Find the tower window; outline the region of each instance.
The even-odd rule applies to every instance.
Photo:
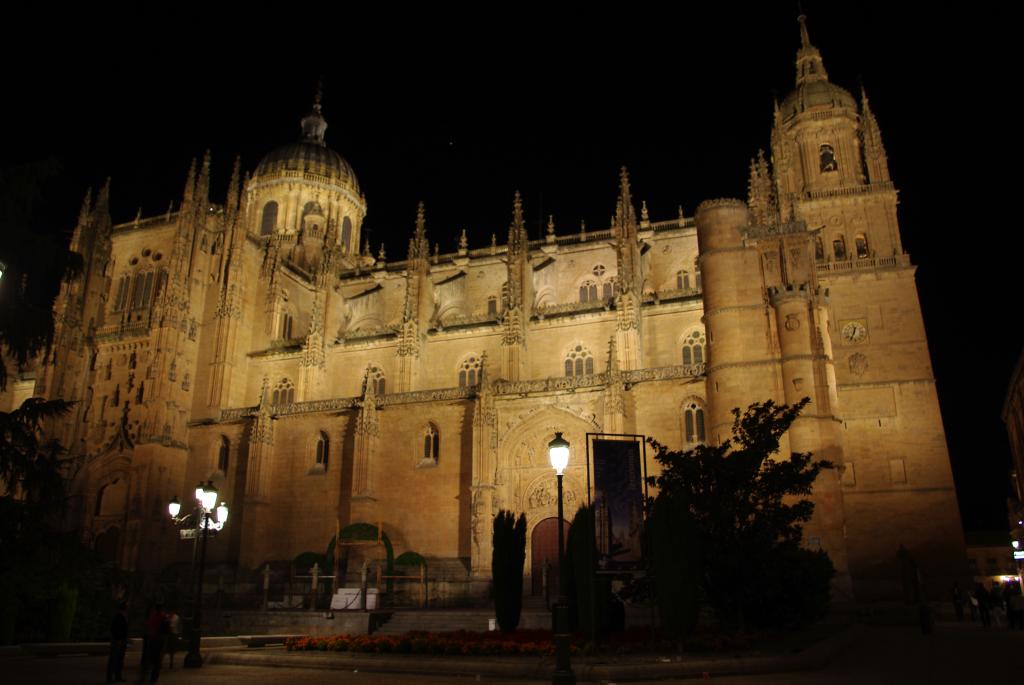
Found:
[[[271,201],[266,203],[263,209],[260,233],[261,236],[267,236],[272,234],[276,226],[278,213],[278,202]]]
[[[824,249],[823,242],[820,236],[815,236],[815,260],[821,261],[825,259]]]
[[[855,238],[855,245],[857,257],[859,259],[867,258],[869,255],[868,243],[865,234],[858,234]]]
[[[497,298],[493,296],[487,299],[487,314],[490,316],[497,316]]]
[[[564,362],[565,377],[577,377],[585,375],[590,375],[594,373],[594,360],[589,350],[581,345],[576,345],[567,355]]]
[[[833,147],[829,144],[822,144],[819,148],[820,173],[825,173],[838,171],[838,163],[835,157],[835,153]]]
[[[845,239],[842,235],[838,235],[833,240],[833,245],[834,257],[836,261],[845,261],[847,258],[847,253]]]
[[[343,253],[348,255],[352,237],[352,223],[349,217],[344,217],[342,224],[342,229],[341,240]]]

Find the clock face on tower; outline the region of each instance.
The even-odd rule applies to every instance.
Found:
[[[846,342],[854,344],[861,343],[866,339],[867,331],[865,324],[861,321],[850,321],[843,326],[841,332],[842,337]]]

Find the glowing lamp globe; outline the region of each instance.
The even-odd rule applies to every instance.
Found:
[[[569,458],[569,443],[562,436],[562,432],[556,432],[555,437],[549,444],[549,457],[551,465],[555,470],[557,475],[562,475],[568,464]]]
[[[206,511],[212,511],[216,505],[218,492],[216,488],[209,480],[200,497],[203,506]]]
[[[173,496],[170,501],[168,505],[168,509],[169,513],[172,518],[176,518],[180,512],[181,505],[176,496]]]

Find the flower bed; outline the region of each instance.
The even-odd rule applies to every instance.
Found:
[[[510,633],[461,631],[446,633],[433,633],[414,631],[400,636],[346,635],[286,639],[285,646],[288,651],[337,651],[341,652],[458,655],[529,655],[542,656],[554,654],[550,631],[536,630],[523,630]],[[572,644],[572,653],[578,652],[578,644]]]
[[[441,633],[415,631],[399,636],[349,635],[293,638],[286,640],[285,646],[288,651],[327,651],[369,653],[425,654],[439,655],[548,656],[554,653],[551,632],[546,630],[521,630],[510,633],[461,631]],[[683,640],[682,645],[661,637],[653,639],[649,630],[635,629],[610,635],[600,647],[585,641],[584,636],[577,634],[573,636],[570,649],[573,654],[601,654],[678,653],[680,646],[684,652],[715,652],[748,649],[758,641],[757,636],[707,632],[695,634]]]

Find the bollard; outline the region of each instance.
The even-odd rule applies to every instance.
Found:
[[[263,611],[269,611],[269,598],[270,576],[271,572],[269,562],[263,570]]]
[[[315,562],[311,571],[312,575],[312,583],[311,588],[312,594],[310,610],[315,612],[317,603],[319,575],[320,571],[318,562]]]

